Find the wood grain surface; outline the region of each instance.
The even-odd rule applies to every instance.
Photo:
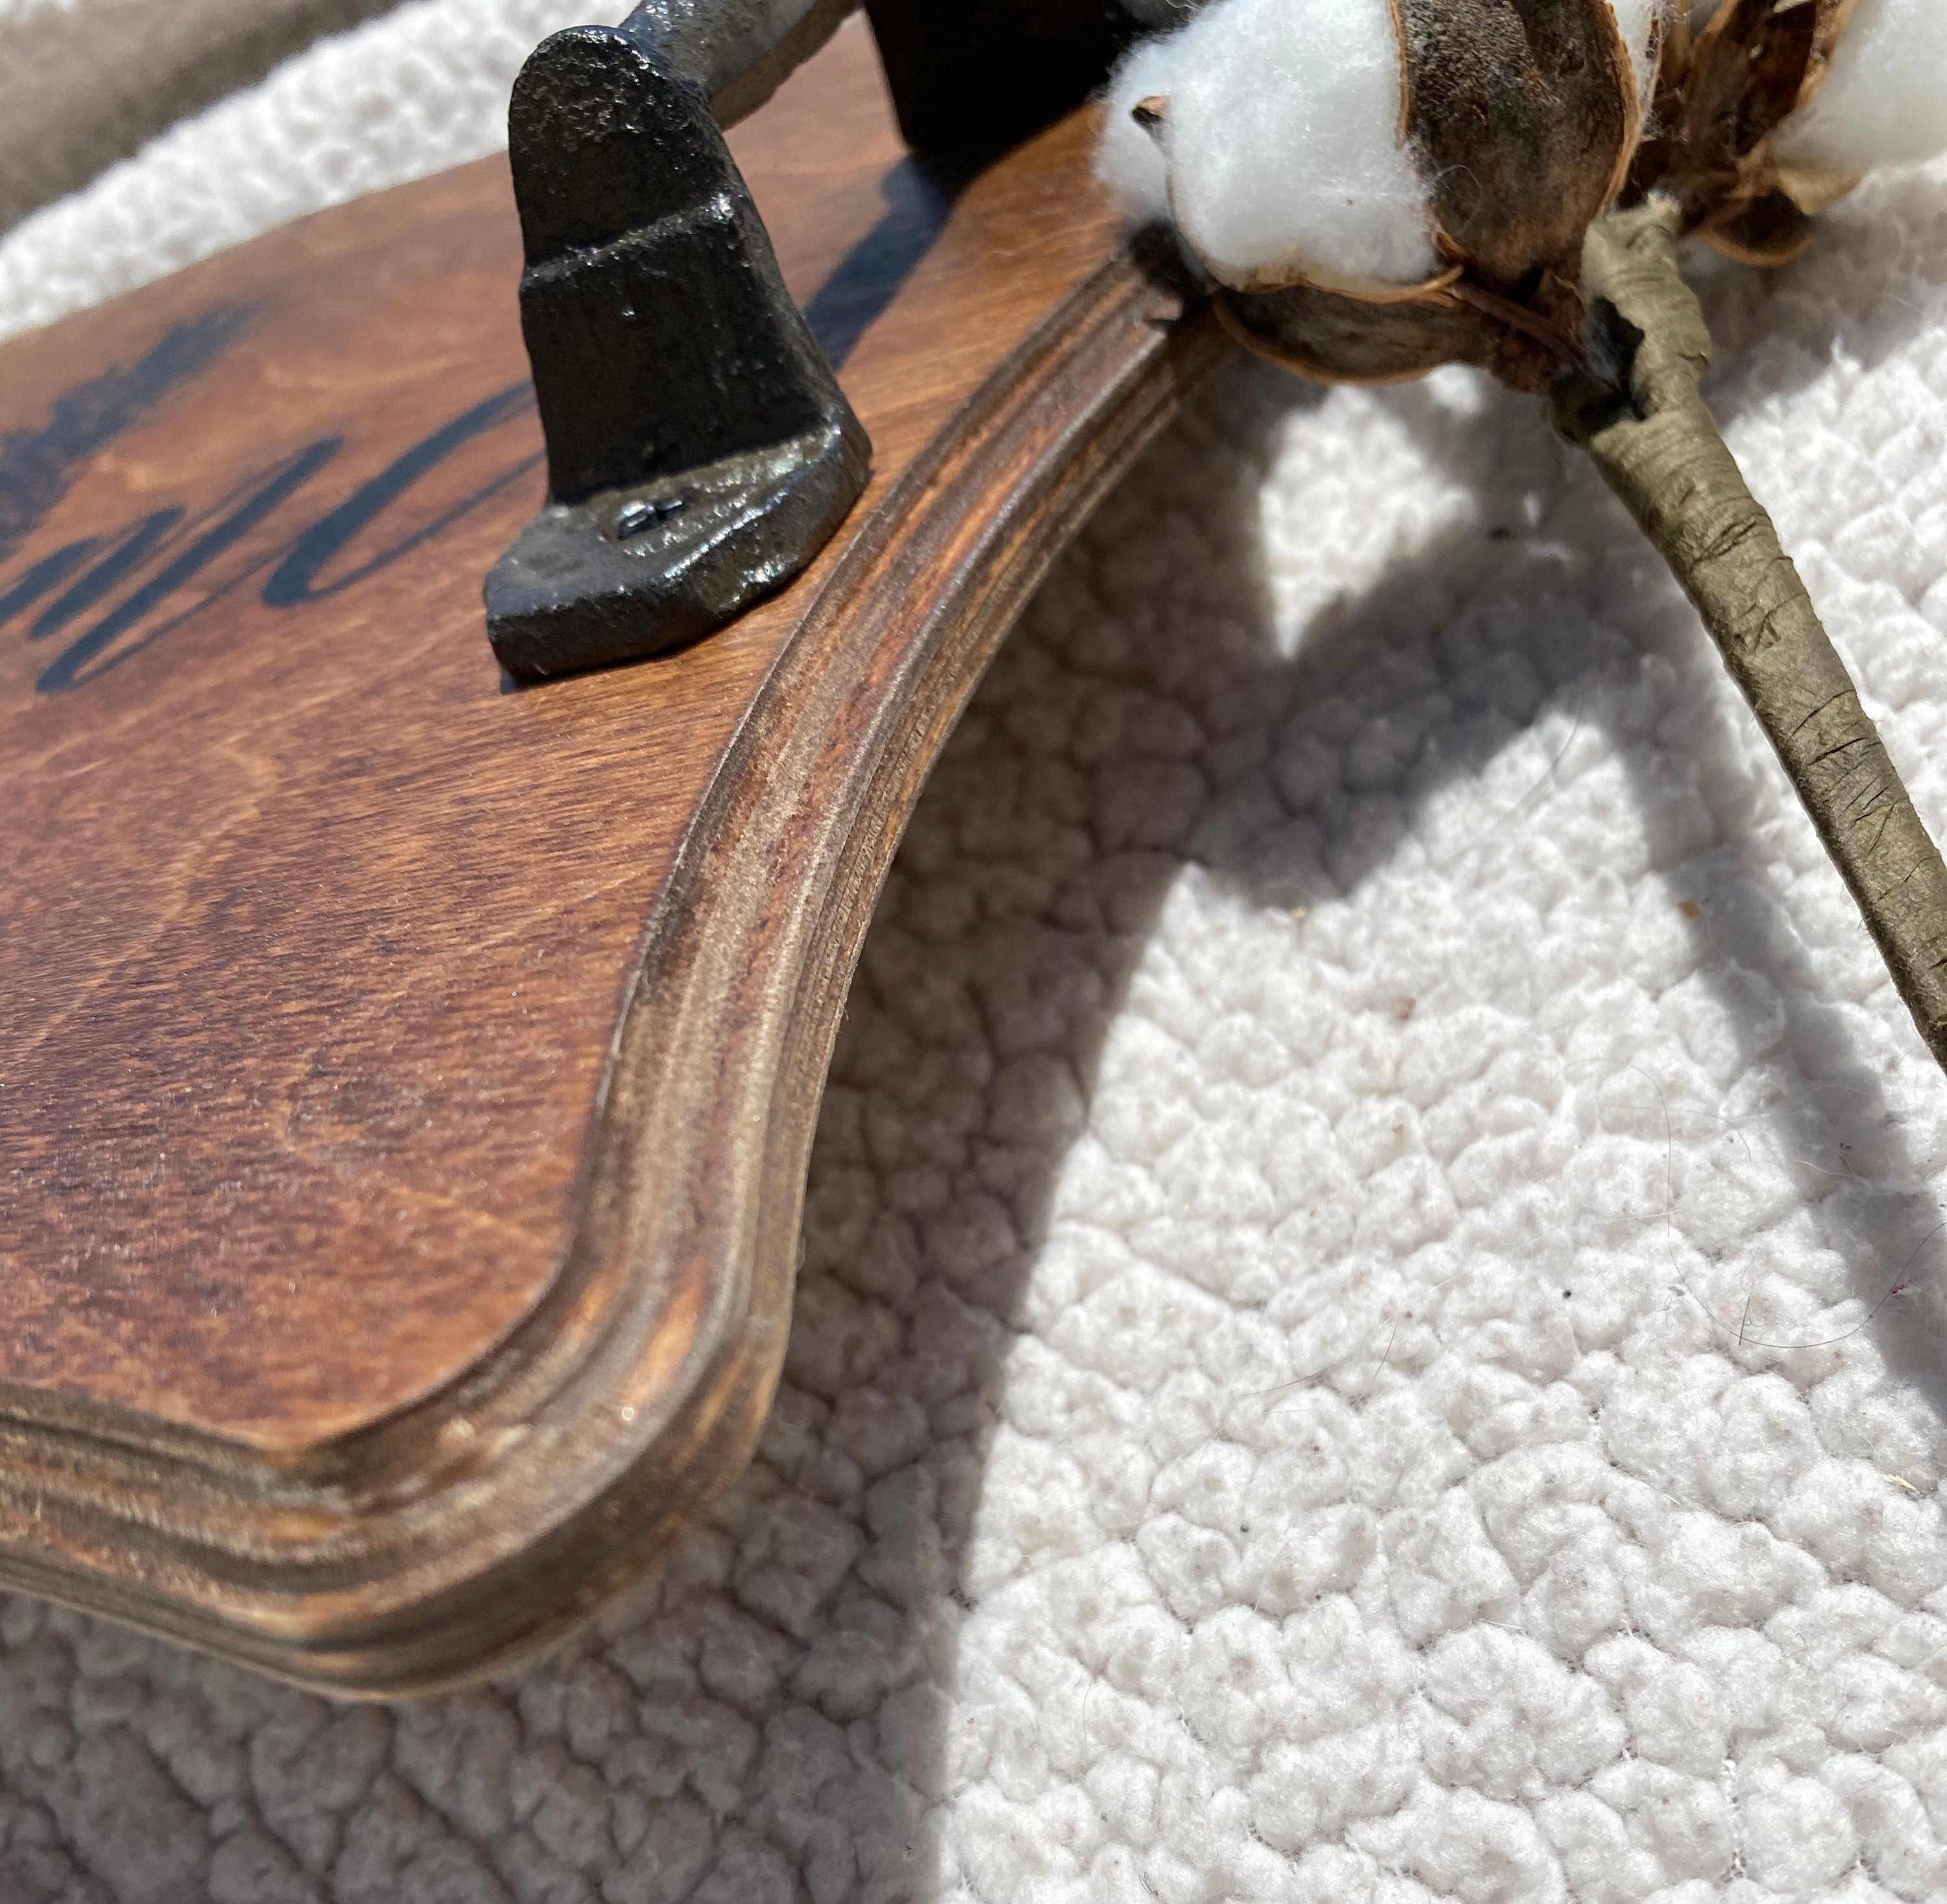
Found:
[[[1209,322],[1130,262],[1089,173],[1090,115],[1062,122],[951,196],[903,155],[864,29],[855,22],[732,139],[798,296],[876,445],[873,486],[838,541],[791,590],[691,651],[630,669],[511,692],[486,648],[479,580],[540,498],[540,450],[513,299],[520,256],[503,164],[493,160],[314,217],[0,353],[0,1576],[320,1686],[391,1694],[487,1670],[563,1629],[660,1555],[741,1471],[769,1401],[785,1339],[807,1147],[842,998],[878,886],[928,766],[1025,596],[1082,515],[1223,348]]]

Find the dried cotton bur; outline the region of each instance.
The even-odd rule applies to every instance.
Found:
[[[1921,822],[1766,514],[1752,497],[1698,394],[1710,338],[1678,265],[1678,241],[1692,234],[1753,264],[1786,263],[1811,240],[1813,219],[1873,168],[1947,152],[1947,0],[1204,0],[1181,31],[1137,47],[1114,80],[1100,166],[1137,219],[1168,221],[1209,280],[1223,323],[1250,348],[1305,375],[1332,381],[1392,381],[1459,361],[1548,399],[1561,431],[1593,458],[1696,604],[1853,893],[1929,1048],[1947,1067],[1947,868]]]

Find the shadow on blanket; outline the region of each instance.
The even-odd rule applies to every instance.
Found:
[[[713,1644],[745,1664],[689,1711],[710,1742],[682,1775],[701,1806],[682,1874],[708,1896],[792,1896],[797,1871],[817,1896],[929,1897],[940,1880],[932,1803],[963,1782],[949,1726],[959,1612],[1008,1579],[1011,1556],[975,1550],[987,1440],[998,1421],[1060,1446],[1059,1415],[1025,1419],[1004,1389],[1026,1278],[1048,1233],[1059,1169],[1082,1130],[1103,1042],[1174,881],[1199,866],[1257,905],[1285,912],[1348,892],[1415,844],[1418,810],[1447,783],[1478,776],[1523,729],[1565,710],[1573,723],[1557,769],[1583,735],[1603,732],[1626,765],[1645,857],[1689,921],[1699,967],[1748,1067],[1775,1081],[1754,1116],[1765,1122],[1896,1370],[1937,1373],[1943,1343],[1932,1305],[1883,1302],[1895,1279],[1933,1284],[1943,1252],[1938,1210],[1843,1008],[1828,1002],[1762,845],[1744,827],[1752,774],[1735,707],[1701,704],[1673,750],[1653,729],[1661,684],[1717,664],[1646,551],[1630,599],[1595,603],[1580,593],[1630,529],[1609,497],[1534,416],[1488,431],[1407,389],[1385,398],[1429,457],[1481,499],[1481,519],[1435,540],[1312,622],[1295,658],[1280,658],[1256,503],[1283,410],[1319,399],[1241,367],[1154,455],[1061,574],[977,701],[915,820],[868,943],[813,1169],[806,1259],[787,1390],[758,1469],[683,1571],[586,1655],[679,1702],[710,1685]],[[1147,540],[1156,577],[1196,544],[1197,585],[1220,639],[1142,610],[1140,575],[1102,582],[1100,565],[1142,567]],[[1540,519],[1524,522],[1507,460],[1511,441]],[[1550,793],[1545,778],[1503,816],[1514,830]],[[1713,1318],[1760,1337],[1764,1317]]]

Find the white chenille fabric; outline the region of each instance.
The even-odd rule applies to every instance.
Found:
[[[525,57],[548,33],[580,22],[620,20],[630,0],[413,0],[369,24],[325,39],[277,67],[262,83],[173,128],[81,189],[24,218],[0,243],[0,336],[45,324],[312,210],[475,158],[504,144],[506,95]],[[13,176],[29,174],[31,158],[16,159],[5,128],[17,116],[10,98],[29,92],[42,70],[86,66],[89,32],[96,61],[117,60],[115,101],[101,146],[130,115],[161,116],[176,85],[166,62],[129,57],[119,49],[141,39],[125,20],[105,17],[141,7],[159,41],[181,25],[169,19],[181,0],[0,0],[0,161]],[[193,0],[206,38],[221,7],[238,30],[262,33],[262,0]],[[63,140],[68,150],[88,150],[90,139],[76,126]],[[283,0],[294,23],[305,20],[307,0]],[[335,0],[341,11],[358,3],[372,11],[373,0]],[[327,0],[308,0],[310,14],[326,11]]]
[[[188,113],[259,77],[295,46],[388,8],[392,0],[258,0],[243,8],[234,0],[179,0],[164,7],[151,0],[0,0],[0,227],[82,184]]]
[[[1085,532],[1004,651],[922,799],[868,936],[816,1142],[787,1379],[754,1470],[671,1571],[554,1655],[475,1692],[399,1709],[342,1709],[91,1619],[0,1596],[0,1901],[16,1904],[1679,1904],[1947,1896],[1947,1097],[1824,856],[1685,605],[1607,494],[1525,401],[1456,373],[1392,391],[1320,392],[1241,364],[1220,373]],[[1947,829],[1947,169],[1874,179],[1786,274],[1704,273],[1720,353],[1710,392],[1935,828]],[[433,29],[460,0],[432,0],[322,45],[0,240],[0,311],[17,327],[315,203],[481,147],[535,2],[472,0],[498,65]]]

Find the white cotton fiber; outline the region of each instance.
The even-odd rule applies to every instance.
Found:
[[[1131,105],[1154,93],[1168,96],[1170,110],[1161,137],[1172,207],[1184,238],[1215,277],[1237,284],[1299,276],[1314,283],[1416,284],[1438,272],[1425,187],[1400,140],[1404,89],[1398,39],[1387,0],[1218,0],[1178,35],[1140,48],[1117,76],[1110,94],[1110,119],[1126,121]],[[1101,156],[1104,174],[1137,216],[1154,212],[1159,181],[1155,168],[1113,123]]]
[[[1647,112],[1653,75],[1651,60],[1654,30],[1658,18],[1665,10],[1665,0],[1609,0],[1628,51],[1636,81],[1639,102]]]
[[[1863,172],[1877,166],[1921,162],[1947,152],[1947,0],[1861,0],[1835,54],[1831,71],[1812,103],[1786,129],[1776,148],[1784,159]]]
[[[1134,119],[1134,109],[1141,101],[1168,94],[1175,73],[1175,41],[1156,39],[1138,45],[1119,67],[1110,88],[1097,157],[1097,174],[1113,190],[1132,224],[1144,224],[1171,218],[1166,163],[1160,141]]]

